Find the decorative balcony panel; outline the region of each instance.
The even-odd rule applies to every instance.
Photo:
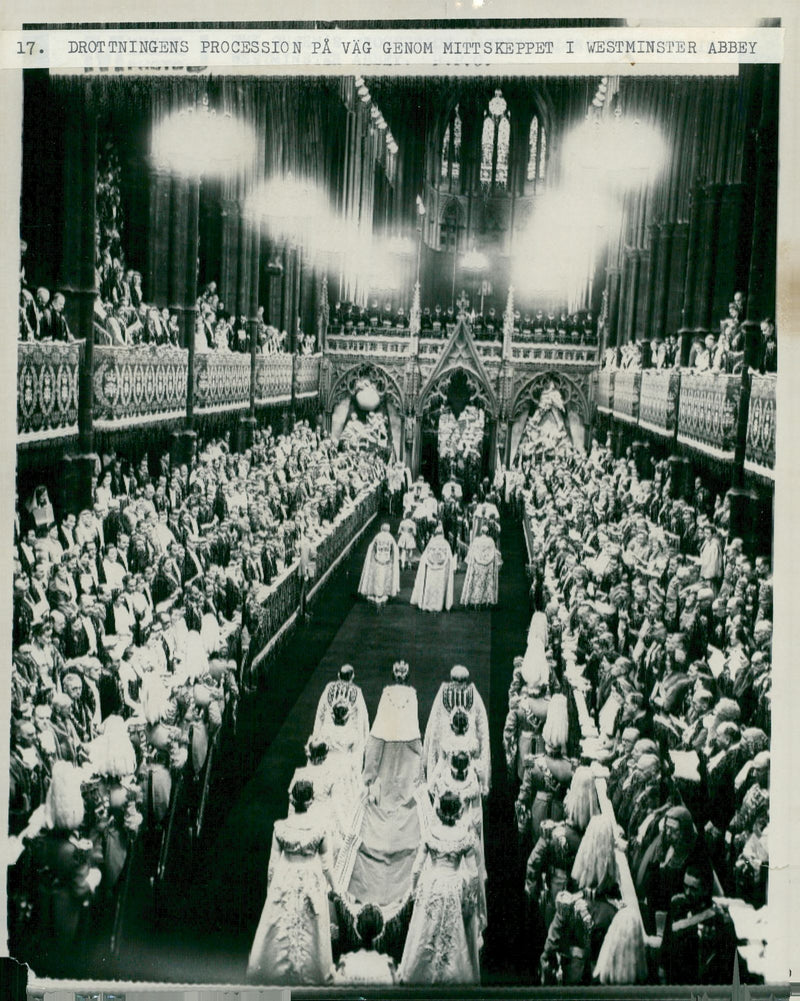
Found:
[[[598,372],[598,377],[596,387],[596,404],[598,411],[605,413],[611,413],[613,409],[614,395],[614,385],[616,372],[609,369],[603,369]]]
[[[673,437],[676,429],[680,383],[680,373],[674,370],[645,369],[642,373],[639,409],[639,426],[660,435],[667,437]]]
[[[313,397],[319,394],[320,368],[321,354],[313,355],[298,355],[295,360],[295,393],[297,397]]]
[[[597,363],[597,347],[584,345],[519,344],[515,342],[511,345],[513,361],[562,366],[567,365],[591,365]]]
[[[700,373],[684,370],[681,374],[679,398],[678,429],[677,441],[718,459],[733,460],[735,454],[738,419],[742,383],[740,375],[729,375],[722,373]]]
[[[613,411],[615,417],[622,421],[630,423],[637,423],[639,413],[641,380],[642,372],[635,370],[621,370],[616,372],[614,380]]]
[[[752,473],[770,479],[774,479],[776,423],[776,375],[752,375],[751,380],[751,387],[745,450],[744,468]]]
[[[78,379],[82,345],[78,343],[61,344],[57,343],[19,342],[18,347],[17,397],[17,428],[20,442],[60,438],[77,433],[78,419]]]
[[[249,403],[251,360],[249,354],[231,353],[200,353],[195,356],[194,373],[195,409],[201,413],[211,413],[246,407]]]
[[[186,414],[187,354],[186,349],[144,346],[128,347],[96,346],[94,348],[94,425],[100,430],[180,418]]]
[[[407,354],[411,341],[407,330],[382,328],[380,334],[367,330],[357,333],[328,334],[327,348],[330,354],[373,355],[394,358],[402,357]],[[566,365],[591,365],[597,362],[597,347],[584,345],[558,345],[519,343],[512,344],[512,357],[515,362],[539,365],[554,365],[560,367]],[[474,343],[477,352],[484,362],[501,362],[503,346],[501,339],[487,340],[475,338]],[[422,360],[436,360],[447,342],[447,336],[435,337],[422,335],[419,340],[419,355]]]
[[[256,382],[255,395],[257,404],[264,404],[291,400],[292,388],[292,355],[283,353],[257,355],[256,363]]]

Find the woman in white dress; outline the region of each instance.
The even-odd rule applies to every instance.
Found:
[[[384,921],[380,908],[368,903],[359,913],[356,922],[356,929],[361,945],[360,949],[342,955],[337,966],[333,982],[338,985],[365,984],[363,985],[394,984],[396,977],[396,968],[391,956],[376,950],[376,943],[384,929]]]
[[[310,818],[317,819],[326,830],[330,838],[330,848],[333,866],[344,837],[344,827],[350,819],[346,812],[347,808],[342,796],[336,796],[338,775],[328,762],[328,747],[324,742],[315,740],[312,736],[308,741],[305,749],[307,764],[296,769],[289,790],[291,798],[291,791],[298,782],[310,782],[314,791],[314,797],[307,811]]]
[[[448,792],[441,797],[437,811],[438,821],[432,825],[419,850],[413,871],[414,907],[398,976],[400,983],[419,984],[479,984],[480,980],[479,956],[485,922],[476,856],[476,839],[474,833],[458,823],[462,806],[457,796]]]
[[[301,781],[292,787],[293,814],[275,823],[269,864],[267,896],[248,961],[247,981],[266,984],[311,985],[329,983],[333,974],[328,888],[334,888],[324,825],[307,810],[313,799],[312,783]]]
[[[358,903],[373,903],[383,907],[409,895],[412,869],[421,838],[422,803],[427,799],[423,782],[422,744],[418,716],[418,702],[416,692],[408,682],[409,665],[401,660],[393,666],[394,684],[384,687],[367,744],[363,777],[366,792],[337,863],[337,883]]]
[[[433,776],[428,781],[428,788],[434,811],[444,794],[449,792],[457,795],[462,804],[461,824],[472,829],[476,836],[478,844],[478,865],[484,881],[486,876],[483,830],[483,799],[481,786],[475,766],[466,751],[457,751],[448,760],[440,759]]]

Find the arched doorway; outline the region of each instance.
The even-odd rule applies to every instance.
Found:
[[[466,499],[470,499],[483,478],[492,474],[496,432],[496,421],[491,399],[488,389],[475,374],[462,367],[455,367],[440,374],[425,393],[420,405],[420,471],[436,493],[452,475],[461,481]]]
[[[520,450],[530,451],[541,446],[555,446],[566,439],[574,448],[583,449],[588,421],[588,404],[580,386],[573,380],[559,372],[550,371],[539,373],[523,386],[516,395],[512,409],[512,419],[508,455],[512,465],[520,456]]]

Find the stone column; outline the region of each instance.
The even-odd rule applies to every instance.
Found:
[[[170,289],[171,311],[177,313],[182,345],[187,349],[187,386],[186,413],[183,430],[173,433],[171,452],[173,464],[186,464],[191,467],[195,455],[197,434],[194,428],[194,373],[197,284],[197,258],[199,239],[199,180],[173,179],[173,207],[171,233]]]
[[[95,263],[96,177],[97,165],[97,121],[94,107],[81,96],[72,95],[67,99],[64,128],[64,154],[62,180],[63,220],[61,265],[59,286],[65,297],[64,313],[73,336],[83,341],[79,375],[78,400],[78,453],[65,456],[64,499],[63,510],[77,510],[92,506],[92,478],[97,457],[94,453],[93,420],[93,382],[94,306],[97,295]]]
[[[694,322],[697,327],[710,328],[712,317],[713,293],[720,199],[722,186],[718,184],[709,184],[703,188],[701,207],[701,224],[699,238],[699,253],[697,283],[694,300]]]
[[[616,347],[618,343],[618,331],[620,296],[620,268],[610,266],[607,270],[608,304],[608,317],[606,331],[606,348]]]
[[[672,251],[673,229],[673,223],[664,223],[659,227],[658,236],[659,247],[658,260],[658,266],[656,274],[654,294],[653,327],[653,335],[664,336],[667,332],[666,323],[667,300],[669,292],[670,268]]]
[[[145,288],[147,300],[160,308],[169,304],[168,273],[170,222],[171,181],[168,171],[154,167],[150,174],[150,196],[148,230],[147,280]]]
[[[221,198],[221,210],[220,221],[221,227],[220,272],[218,286],[218,293],[227,310],[232,313],[237,311],[239,243],[239,224],[240,218],[239,207],[235,198]]]
[[[243,451],[252,446],[255,428],[257,424],[255,413],[256,381],[256,369],[258,353],[258,325],[257,316],[259,301],[260,249],[260,232],[258,228],[247,226],[244,236],[248,241],[250,247],[248,256],[250,265],[249,294],[246,312],[248,319],[247,325],[249,338],[250,376],[249,408],[247,414],[241,417],[237,428],[238,450]]]

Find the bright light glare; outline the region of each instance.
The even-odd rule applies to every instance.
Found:
[[[614,200],[584,185],[580,188],[566,187],[546,193],[536,200],[534,211],[528,226],[516,242],[512,263],[512,282],[517,292],[525,296],[554,297],[564,302],[573,301],[593,270],[595,257],[608,239],[609,226],[621,209]]]
[[[591,171],[594,183],[604,178],[607,185],[617,190],[653,180],[666,165],[668,156],[667,144],[658,130],[637,120],[623,116],[613,116],[606,119],[597,119],[583,123],[565,137],[563,149],[563,162],[566,175],[574,177],[583,171]]]
[[[331,253],[339,248],[341,226],[332,211],[327,195],[313,183],[290,175],[283,177],[275,177],[261,183],[249,193],[245,201],[244,214],[255,223],[261,225],[274,238],[287,240],[300,244],[311,253]]]
[[[257,141],[255,131],[249,124],[226,113],[219,114],[204,102],[196,108],[192,107],[170,114],[154,126],[151,138],[151,155],[156,167],[184,176],[195,178],[227,177],[255,166]]]
[[[461,257],[461,266],[463,270],[479,272],[487,270],[489,266],[489,262],[487,256],[483,253],[473,249]]]

